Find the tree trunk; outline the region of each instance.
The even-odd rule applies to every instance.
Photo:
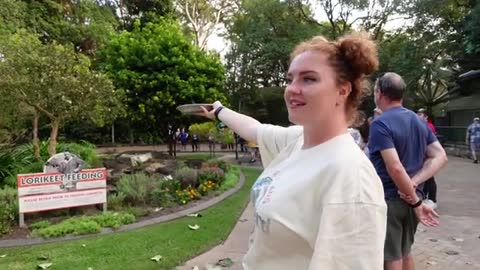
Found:
[[[111,132],[111,141],[112,145],[115,145],[115,125],[116,124],[112,123]]]
[[[32,141],[33,145],[34,157],[39,160],[40,160],[40,149],[38,133],[38,129],[39,117],[40,117],[38,112],[36,112],[34,113],[33,126],[33,136]]]
[[[50,156],[52,156],[56,154],[57,139],[59,127],[59,122],[57,119],[53,119],[51,123],[51,128],[50,139],[48,148],[48,152]]]
[[[133,128],[130,124],[128,127],[130,145],[133,145],[134,143],[134,135]]]

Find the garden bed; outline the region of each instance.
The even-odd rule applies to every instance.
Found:
[[[221,202],[200,212],[203,217],[185,217],[135,230],[101,236],[96,236],[78,240],[24,247],[0,248],[0,269],[15,269],[20,270],[35,269],[39,263],[52,263],[51,269],[85,270],[89,268],[96,269],[171,269],[223,242],[227,237],[240,216],[249,200],[250,188],[260,173],[259,170],[247,168],[241,170],[245,175],[245,184],[236,192]],[[190,224],[199,224],[199,230],[188,229]],[[158,261],[152,261],[151,258],[158,255],[163,257]]]
[[[109,173],[107,183],[109,192],[107,198],[109,210],[116,212],[116,215],[129,215],[128,222],[115,225],[114,229],[118,229],[120,226],[134,222],[139,222],[155,219],[201,205],[235,186],[238,182],[239,170],[220,160],[209,160],[204,156],[193,156],[173,159],[161,152],[150,152],[146,153],[124,153],[107,159],[103,161]],[[112,226],[98,224],[94,223],[99,220],[103,220],[101,208],[97,206],[88,206],[83,207],[32,214],[26,216],[27,225],[31,225],[29,230],[12,225],[8,233],[3,235],[0,240],[24,239],[36,237],[46,237],[46,238],[80,234],[97,233]],[[37,227],[35,232],[32,227]],[[78,220],[78,217],[86,217]],[[148,155],[148,160],[144,158]],[[133,216],[133,222],[130,217]]]

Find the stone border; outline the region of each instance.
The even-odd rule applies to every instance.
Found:
[[[89,238],[120,232],[124,232],[156,224],[162,223],[183,217],[189,214],[192,214],[204,210],[221,202],[241,189],[245,183],[245,176],[240,169],[239,181],[236,186],[219,195],[199,204],[177,212],[162,216],[144,220],[134,223],[125,225],[116,230],[109,228],[104,228],[100,233],[74,236],[68,236],[50,239],[44,238],[16,239],[0,240],[0,248],[23,246],[61,242],[69,240],[75,240]]]

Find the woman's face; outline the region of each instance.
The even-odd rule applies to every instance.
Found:
[[[284,97],[288,111],[290,122],[299,125],[303,125],[323,123],[332,119],[332,114],[344,111],[344,104],[349,92],[342,97],[341,90],[336,81],[336,75],[332,67],[328,64],[327,55],[323,53],[319,52],[306,51],[296,56],[291,63],[287,75],[287,86],[284,93]]]

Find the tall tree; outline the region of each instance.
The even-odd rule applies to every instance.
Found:
[[[371,33],[374,39],[380,39],[385,27],[388,22],[408,17],[405,13],[414,0],[296,0],[297,6],[301,11],[303,5],[313,5],[326,17],[330,30],[330,37],[336,38],[358,27]],[[311,14],[302,13],[310,21],[317,24],[321,24],[323,22],[316,21]]]
[[[20,28],[25,27],[25,23],[24,19],[27,11],[25,3],[21,1],[17,0],[2,0],[0,3],[0,35],[6,33],[10,33],[15,31]]]
[[[108,5],[114,12],[120,22],[121,29],[129,30],[133,30],[135,20],[139,20],[143,24],[156,21],[162,17],[170,17],[174,15],[174,8],[172,0],[103,0],[100,2],[104,2],[104,5]]]
[[[141,123],[142,130],[160,130],[166,133],[168,124],[179,124],[183,119],[181,115],[176,109],[178,105],[195,102],[200,103],[226,99],[223,91],[224,69],[217,56],[205,53],[192,45],[190,40],[185,37],[179,24],[175,20],[165,19],[155,23],[148,23],[142,27],[139,22],[131,32],[123,32],[114,37],[102,54],[103,69],[109,73],[117,88],[126,92],[130,124]]]
[[[73,44],[77,52],[81,52],[88,55],[93,56],[98,48],[108,40],[110,35],[114,32],[117,24],[114,13],[108,6],[102,5],[93,0],[88,0],[76,1],[45,0],[41,1],[24,1],[26,5],[26,12],[24,19],[27,28],[31,31],[40,35],[45,43],[54,41],[63,44]]]
[[[185,23],[194,36],[194,44],[202,50],[206,50],[208,41],[211,36],[215,34],[220,34],[223,24],[232,17],[235,11],[239,9],[238,5],[238,1],[234,0],[177,0],[175,3],[177,11],[180,13],[183,23]]]
[[[480,69],[480,1],[470,1],[469,3],[471,8],[468,14],[464,18],[461,23],[461,31],[463,43],[464,46],[462,46],[463,50],[458,57],[460,66],[461,66],[460,73],[466,72],[472,70]]]
[[[465,15],[471,14],[472,10],[471,0],[440,0],[436,1],[432,0],[416,0],[407,11],[413,19],[413,25],[405,31],[409,38],[408,42],[412,44],[419,53],[417,59],[418,66],[412,69],[418,74],[413,79],[412,89],[418,106],[426,107],[431,112],[435,106],[457,98],[463,94],[459,86],[455,84],[456,78],[462,71],[458,67],[465,52],[464,48],[456,43],[462,41],[465,31],[463,23],[465,20]],[[407,62],[412,60],[407,58],[402,61]]]
[[[97,124],[102,125],[116,115],[121,109],[119,98],[121,92],[115,91],[111,82],[105,75],[91,70],[91,64],[88,57],[75,52],[72,46],[65,46],[55,43],[42,44],[38,37],[23,31],[9,36],[0,42],[0,49],[3,55],[3,59],[0,63],[0,88],[3,93],[10,96],[17,103],[23,103],[31,107],[35,112],[34,116],[43,115],[49,119],[51,130],[48,150],[50,155],[55,154],[59,128],[66,122],[74,118],[88,117],[94,120]]]

